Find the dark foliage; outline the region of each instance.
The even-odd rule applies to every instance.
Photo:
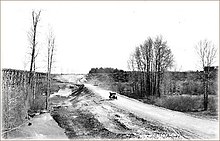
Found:
[[[123,70],[120,70],[116,68],[117,69],[111,68],[104,68],[100,67],[102,68],[93,68],[89,71],[89,75],[101,73],[106,73],[113,78],[115,82],[128,82],[129,73]]]

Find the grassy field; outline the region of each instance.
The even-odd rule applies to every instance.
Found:
[[[138,99],[141,101],[145,103],[152,104],[157,106],[166,108],[172,110],[188,113],[192,115],[205,117],[206,118],[212,118],[217,119],[218,115],[218,97],[215,95],[210,95],[209,98],[208,110],[207,111],[203,111],[203,96],[201,95],[196,96],[190,95],[177,95],[175,96],[163,96],[160,98],[154,97],[150,97],[143,99]]]

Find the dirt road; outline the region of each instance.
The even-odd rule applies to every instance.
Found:
[[[117,100],[111,101],[110,102],[116,106],[120,108],[130,112],[139,117],[150,121],[155,121],[161,123],[162,123],[166,126],[174,128],[187,133],[185,134],[190,134],[193,138],[208,139],[218,139],[218,122],[215,120],[211,120],[196,118],[183,113],[174,111],[143,103],[128,97],[117,94],[118,98]],[[104,99],[108,99],[109,93],[109,91],[103,90],[95,86],[93,86],[88,84],[85,86],[94,92],[94,93],[98,94],[104,98]]]
[[[69,139],[118,139],[218,139],[218,122],[215,120],[208,120],[192,117],[181,112],[177,112],[154,106],[142,103],[138,101],[118,94],[118,100],[108,100],[109,91],[87,84],[86,83],[83,91],[77,94],[71,95],[71,89],[66,87],[64,91],[61,90],[61,91],[55,95],[61,95],[62,99],[51,100],[51,103],[57,106],[51,113],[54,119],[58,122],[59,126],[65,129],[65,132]],[[79,83],[80,78],[74,79],[70,76],[62,77],[63,80],[74,83]],[[64,92],[65,91],[69,93],[69,95]]]

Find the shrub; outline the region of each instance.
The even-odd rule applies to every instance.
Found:
[[[169,109],[177,111],[186,112],[193,111],[203,108],[201,107],[202,105],[202,97],[198,96],[168,96],[164,97],[155,99],[155,105],[163,107]]]
[[[211,96],[210,94],[208,104],[208,110],[213,113],[216,114],[217,114],[218,110],[218,100],[215,96]]]

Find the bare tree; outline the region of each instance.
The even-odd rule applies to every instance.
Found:
[[[157,36],[155,40],[154,40],[150,37],[145,41],[143,45],[136,47],[134,53],[130,56],[130,60],[128,62],[131,70],[132,69],[135,74],[134,70],[138,71],[136,75],[132,75],[140,78],[136,81],[141,85],[137,85],[138,88],[139,86],[138,93],[140,92],[141,96],[146,96],[158,94],[156,95],[160,97],[160,91],[161,87],[160,85],[162,81],[164,72],[165,71],[170,67],[172,67],[173,61],[173,57],[172,53],[170,49],[167,45],[167,41],[163,41],[162,36]]]
[[[30,47],[31,51],[30,56],[30,70],[28,80],[28,86],[26,86],[27,91],[26,92],[24,100],[25,104],[26,112],[28,109],[28,108],[30,97],[30,90],[32,91],[33,95],[33,103],[34,101],[35,95],[35,91],[36,83],[37,82],[33,81],[35,76],[35,71],[36,65],[35,61],[38,54],[38,52],[36,52],[36,47],[37,43],[36,39],[37,33],[37,28],[39,21],[41,11],[38,12],[32,11],[32,25],[30,31],[28,33],[28,39],[30,43]],[[27,119],[28,117],[28,113],[27,113],[26,117],[27,115]]]
[[[46,109],[48,109],[48,98],[50,94],[51,80],[51,73],[53,61],[54,52],[55,44],[55,38],[53,33],[51,29],[50,29],[48,38],[47,53],[47,88],[46,103]]]
[[[143,45],[140,45],[141,55],[142,64],[144,72],[143,74],[144,84],[145,85],[144,90],[146,94],[146,95],[150,95],[151,91],[151,76],[150,78],[151,72],[150,73],[152,64],[153,56],[153,39],[151,37],[147,37],[149,38],[145,41]]]
[[[204,100],[203,102],[204,106],[204,110],[207,110],[208,108],[208,96],[209,78],[211,73],[210,68],[213,64],[215,62],[217,50],[212,42],[206,39],[198,42],[198,43],[195,47],[197,54],[198,55],[200,64],[203,70],[202,81],[203,79],[204,95]],[[208,69],[205,69],[206,68]]]
[[[162,81],[164,72],[165,71],[169,68],[172,67],[173,63],[174,62],[172,53],[170,49],[167,45],[167,42],[163,40],[162,36],[157,36],[154,42],[154,46],[155,62],[155,71],[157,74],[156,76],[155,74],[154,87],[155,91],[160,98],[161,93],[160,90],[160,85]]]
[[[135,61],[134,54],[131,54],[128,61],[127,62],[129,71],[130,70],[135,71]]]
[[[141,52],[139,47],[136,47],[134,55],[135,57],[136,65],[137,69],[140,73],[141,75],[143,73],[144,69],[143,62],[141,56]],[[138,89],[138,94],[140,94],[142,98],[143,94],[143,80],[142,76],[138,74],[139,75],[137,75],[139,79],[138,80],[140,83],[140,87]]]
[[[138,92],[138,80],[136,76],[138,76],[137,72],[136,74],[137,68],[137,67],[135,55],[133,52],[130,56],[130,57],[127,63],[128,63],[128,67],[130,71],[131,69],[131,72],[129,74],[129,79],[132,83],[131,84],[132,89],[132,93]]]
[[[32,11],[32,20],[33,24],[32,25],[31,30],[28,35],[29,36],[29,40],[31,45],[31,57],[30,68],[30,72],[29,83],[31,82],[32,72],[34,70],[36,55],[36,47],[37,43],[36,39],[37,31],[37,27],[39,20],[41,11],[38,12],[38,13],[34,11]]]

